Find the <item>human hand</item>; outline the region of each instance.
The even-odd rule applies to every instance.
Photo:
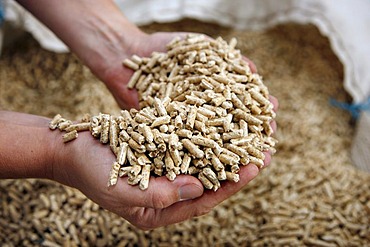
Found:
[[[38,5],[33,4],[29,1],[23,0],[18,0],[18,2],[52,30],[81,60],[98,78],[104,82],[122,108],[126,109],[139,107],[137,94],[135,90],[129,90],[126,86],[133,72],[129,69],[121,65],[125,58],[129,58],[134,54],[141,56],[149,56],[154,51],[165,51],[166,44],[177,36],[184,37],[186,33],[173,32],[169,33],[162,32],[151,34],[145,34],[135,25],[125,18],[120,8],[112,1],[99,1],[94,4],[87,0],[62,2],[63,1],[56,1],[40,0]],[[255,66],[250,62],[252,71],[255,71]]]
[[[166,45],[172,40],[177,37],[184,37],[190,33],[180,32],[159,32],[151,34],[147,34],[138,32],[130,38],[130,44],[126,45],[126,51],[121,54],[117,53],[106,53],[111,54],[103,58],[100,64],[94,64],[90,67],[95,74],[103,81],[104,81],[120,106],[125,109],[133,108],[138,108],[138,96],[136,90],[129,90],[126,86],[133,73],[132,70],[122,65],[122,61],[126,58],[128,58],[135,54],[144,57],[149,57],[153,51],[162,52],[166,52]],[[245,59],[249,64],[252,72],[256,72],[256,67],[249,59],[245,58]]]
[[[59,152],[55,157],[54,164],[50,178],[59,182],[78,189],[95,202],[104,208],[124,218],[139,228],[146,230],[179,222],[208,213],[213,208],[246,186],[259,172],[259,168],[253,164],[242,166],[239,173],[240,181],[236,183],[229,181],[222,182],[221,188],[215,192],[210,190],[205,191],[200,181],[195,177],[187,175],[180,175],[174,181],[170,181],[165,177],[151,177],[148,189],[144,191],[140,190],[138,186],[132,186],[127,183],[127,177],[120,178],[117,184],[108,188],[107,183],[112,163],[115,161],[115,157],[109,148],[96,140],[87,132],[80,132],[78,139],[65,144],[58,141],[63,146],[58,148]],[[265,152],[265,166],[269,165],[271,158],[271,153]],[[272,96],[271,100],[277,110],[277,101]],[[276,131],[276,124],[272,123],[272,128]]]

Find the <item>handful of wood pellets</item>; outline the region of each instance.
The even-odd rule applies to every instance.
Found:
[[[272,104],[269,100],[269,93],[260,76],[251,72],[247,62],[242,57],[239,50],[235,49],[237,42],[234,38],[228,43],[221,38],[211,40],[202,35],[188,35],[185,39],[176,38],[168,44],[166,53],[153,52],[151,57],[141,57],[134,55],[131,59],[127,59],[122,63],[135,71],[128,84],[128,88],[138,90],[140,109],[122,110],[119,116],[104,114],[86,117],[78,123],[62,118],[58,113],[50,123],[50,129],[58,129],[68,132],[62,136],[65,142],[76,139],[79,131],[90,131],[93,137],[100,139],[101,143],[108,144],[117,158],[112,165],[107,186],[115,185],[119,177],[128,176],[128,184],[137,185],[143,190],[148,189],[150,176],[164,176],[173,181],[177,175],[186,174],[197,176],[206,189],[217,190],[221,186],[220,181],[227,180],[238,182],[240,165],[254,164],[262,168],[264,164],[264,151],[274,151],[276,140],[271,136],[273,132],[269,123],[275,118]]]

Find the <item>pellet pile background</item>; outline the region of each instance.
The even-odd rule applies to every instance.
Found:
[[[146,232],[140,231],[115,215],[102,209],[79,192],[50,181],[33,179],[23,180],[0,180],[0,244],[4,246],[210,246],[370,246],[370,175],[357,170],[351,165],[350,148],[354,130],[349,114],[328,104],[330,96],[341,101],[350,100],[342,87],[343,67],[330,49],[329,43],[314,26],[284,25],[262,32],[237,31],[191,20],[186,20],[170,24],[153,24],[143,28],[151,32],[160,30],[204,32],[213,37],[222,36],[226,41],[235,36],[242,53],[254,61],[271,94],[278,98],[280,105],[278,115],[277,152],[270,167],[266,169],[242,191],[227,200],[204,216],[174,225]],[[85,112],[118,114],[120,110],[105,87],[71,54],[54,54],[41,49],[31,37],[25,36],[23,40],[6,49],[0,59],[0,109],[12,110],[53,117],[57,112],[70,119],[80,119]]]

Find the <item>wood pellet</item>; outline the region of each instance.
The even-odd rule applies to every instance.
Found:
[[[58,114],[50,122],[50,129],[59,129],[67,132],[63,137],[64,143],[76,139],[79,131],[90,130],[92,135],[104,144],[109,143],[111,149],[118,159],[112,166],[107,186],[114,186],[120,176],[128,176],[129,183],[133,185],[139,184],[140,189],[144,190],[148,188],[150,175],[166,176],[171,181],[181,174],[190,174],[198,177],[205,187],[216,191],[221,187],[220,180],[238,181],[239,166],[253,163],[261,169],[264,165],[264,152],[273,150],[276,142],[271,136],[270,122],[275,118],[272,104],[269,100],[269,93],[258,74],[253,74],[240,54],[240,50],[235,50],[236,38],[229,44],[221,38],[210,40],[201,35],[189,35],[183,40],[176,39],[168,44],[166,53],[154,52],[150,58],[141,58],[135,55],[130,59],[123,60],[123,65],[135,71],[128,84],[128,88],[135,88],[138,92],[140,105],[146,106],[138,110],[122,110],[119,117],[101,113],[74,125]]]

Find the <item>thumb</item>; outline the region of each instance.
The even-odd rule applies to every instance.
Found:
[[[192,199],[199,197],[203,194],[204,190],[203,186],[197,178],[187,175],[180,175],[173,181],[169,181],[165,176],[159,177],[150,177],[149,187],[145,191],[140,190],[138,186],[132,186],[127,184],[127,177],[112,189],[118,191],[112,191],[112,192],[122,197],[122,201],[125,201],[125,206],[132,206],[149,208],[160,209],[166,208],[175,203],[181,201]]]

